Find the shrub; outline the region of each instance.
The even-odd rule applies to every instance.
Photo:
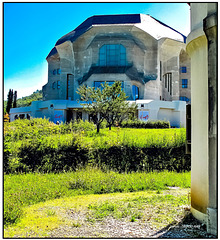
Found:
[[[154,121],[149,120],[146,122],[139,120],[135,119],[137,120],[128,120],[124,121],[121,123],[121,127],[126,128],[156,128],[156,129],[159,128],[170,128],[170,123],[168,121],[164,121],[160,120]]]
[[[70,122],[69,124],[56,125],[45,119],[36,119],[26,120],[17,120],[11,123],[6,123],[4,131],[4,172],[8,173],[38,171],[45,172],[57,172],[71,170],[75,170],[78,166],[93,165],[97,165],[103,169],[112,169],[120,172],[164,170],[175,171],[182,172],[180,171],[190,170],[190,156],[184,154],[185,142],[185,129],[142,129],[112,128],[112,130],[104,129],[97,135],[94,124],[87,121]],[[140,124],[145,124],[145,122],[140,122]]]

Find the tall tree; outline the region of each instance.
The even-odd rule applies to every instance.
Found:
[[[111,126],[117,121],[119,121],[125,113],[129,109],[134,111],[136,107],[129,106],[129,102],[126,102],[127,97],[125,93],[121,88],[121,82],[117,81],[111,86],[106,83],[102,84],[102,88],[87,87],[84,85],[79,88],[77,92],[81,97],[82,102],[83,100],[82,106],[83,105],[85,110],[93,116],[93,120],[97,127],[97,132],[99,132],[101,124],[105,118],[111,131]]]
[[[16,92],[15,90],[14,95],[13,108],[16,108],[17,106],[17,90]]]
[[[13,99],[13,88],[12,90],[10,89],[9,89],[7,101],[6,112],[9,114],[11,107],[12,109]]]

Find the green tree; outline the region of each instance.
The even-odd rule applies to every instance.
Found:
[[[87,87],[84,85],[79,88],[77,92],[81,97],[82,102],[83,100],[82,106],[83,105],[85,110],[93,116],[93,120],[97,127],[97,132],[99,132],[101,124],[105,118],[111,131],[111,126],[117,121],[122,121],[120,120],[126,116],[130,111],[135,111],[136,106],[130,106],[128,102],[126,102],[127,97],[125,93],[121,88],[121,82],[117,81],[111,86],[106,83],[102,84],[102,88]]]
[[[17,106],[17,90],[16,92],[15,90],[14,95],[13,108],[16,108]]]
[[[9,114],[11,107],[12,109],[13,100],[13,89],[11,90],[10,88],[9,90],[7,100],[6,112]]]

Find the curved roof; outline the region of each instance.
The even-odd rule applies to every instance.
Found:
[[[185,42],[186,37],[182,34],[165,24],[149,15],[141,14],[122,14],[120,15],[101,15],[93,16],[87,19],[75,29],[62,37],[56,42],[55,46],[59,45],[65,42],[65,41],[69,41],[74,42],[77,38],[90,29],[94,25],[121,24],[126,24],[133,25],[153,36],[154,38],[158,40],[161,38],[165,37],[180,41]],[[56,48],[54,47],[49,54],[47,58],[51,56],[56,52]]]

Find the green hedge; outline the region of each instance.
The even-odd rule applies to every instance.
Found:
[[[31,120],[17,120],[4,126],[4,161],[3,165],[5,173],[26,172],[40,171],[41,172],[57,172],[74,170],[80,166],[93,165],[109,169],[120,172],[145,171],[164,170],[181,172],[190,170],[190,156],[185,154],[185,149],[184,145],[185,133],[184,129],[145,130],[125,129],[116,128],[109,132],[108,129],[103,129],[100,134],[96,133],[94,125],[88,122],[72,122],[69,124],[56,125],[45,119],[35,119]],[[159,126],[159,121],[156,125]]]
[[[56,149],[51,146],[43,148],[38,141],[37,143],[22,146],[17,156],[17,163],[12,163],[5,165],[5,172],[9,173],[12,172],[30,172],[34,171],[47,172],[58,172],[74,170],[80,166],[93,165],[100,167],[102,169],[108,169],[120,172],[145,171],[150,172],[155,170],[160,171],[164,170],[180,172],[185,171],[190,171],[191,161],[190,156],[185,154],[185,147],[165,148],[160,148],[156,147],[150,148],[144,148],[128,146],[114,146],[102,149],[90,149],[82,147],[75,142],[70,146],[58,146]],[[10,157],[10,155],[5,155],[4,162],[6,158]],[[14,157],[13,161],[16,161]]]
[[[156,121],[152,121],[150,120],[146,122],[145,121],[137,120],[126,120],[128,121],[124,121],[121,123],[121,127],[126,128],[148,128],[152,129],[152,128],[156,129],[161,128],[170,128],[170,123],[167,121],[158,120]]]

